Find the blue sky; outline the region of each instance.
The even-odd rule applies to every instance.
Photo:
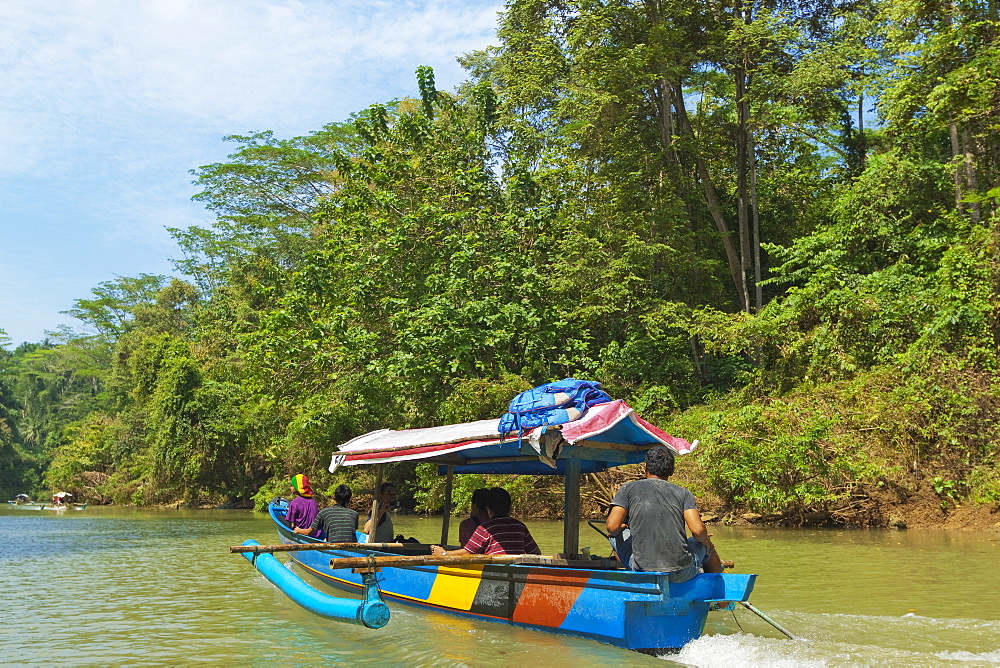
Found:
[[[61,314],[101,282],[142,273],[172,274],[171,261],[181,254],[164,228],[211,224],[211,214],[189,199],[196,193],[189,170],[224,159],[236,146],[220,141],[224,135],[272,129],[279,138],[306,134],[372,104],[416,93],[414,71],[419,64],[434,67],[438,88],[451,89],[466,77],[454,58],[495,43],[496,18],[503,2],[465,0],[0,0],[0,327],[14,344],[39,340],[62,324],[80,329],[81,323]]]

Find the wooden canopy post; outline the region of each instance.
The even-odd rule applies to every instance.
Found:
[[[375,539],[378,523],[379,491],[383,478],[383,463],[376,464],[376,475],[373,493],[373,502],[371,516],[371,522],[370,531],[368,535],[368,543],[376,543]]]
[[[441,540],[440,544],[444,546],[448,545],[449,528],[452,508],[453,474],[454,470],[454,466],[448,465],[447,470],[445,485],[444,501],[442,510],[443,516]]]
[[[580,499],[581,461],[575,458],[563,459],[566,463],[564,504],[564,540],[563,551],[566,559],[573,559],[579,551]]]

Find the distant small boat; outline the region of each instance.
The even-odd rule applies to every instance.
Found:
[[[63,504],[45,504],[42,509],[49,510],[61,511],[70,510],[83,510],[87,507],[88,503],[65,503]]]
[[[87,507],[88,503],[80,503],[54,504],[50,502],[45,503],[33,502],[29,502],[7,501],[10,507],[23,510],[52,510],[56,511],[75,510],[83,510]]]
[[[40,510],[48,504],[25,501],[10,500],[8,503],[11,507],[23,510]]]
[[[87,504],[75,503],[71,501],[73,494],[66,492],[58,492],[52,496],[52,504],[46,504],[43,509],[59,511],[68,509],[79,510],[85,509]]]

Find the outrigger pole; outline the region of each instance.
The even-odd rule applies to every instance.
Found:
[[[250,553],[255,554],[275,552],[306,551],[317,550],[369,549],[400,548],[408,546],[403,543],[359,543],[353,542],[336,543],[318,542],[316,543],[292,543],[273,545],[246,544],[238,546],[229,546],[230,553]]]
[[[795,640],[800,640],[800,638],[791,633],[779,624],[771,619],[764,613],[746,601],[739,601],[740,604],[761,618],[786,636],[790,639]]]
[[[458,568],[489,564],[503,564],[537,566],[552,566],[594,570],[617,570],[616,564],[609,560],[571,560],[552,555],[516,554],[445,556],[423,555],[410,555],[339,557],[332,558],[329,563],[330,569],[376,569],[384,567],[398,568],[402,567],[443,566]]]

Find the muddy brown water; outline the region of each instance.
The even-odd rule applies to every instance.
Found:
[[[324,619],[295,606],[227,547],[251,537],[263,543],[276,541],[269,518],[246,511],[152,510],[94,507],[78,512],[53,513],[0,509],[0,585],[7,621],[0,633],[0,664],[121,665],[294,665],[298,664],[461,665],[541,665],[846,666],[1000,666],[1000,590],[995,579],[1000,568],[1000,533],[933,530],[802,530],[777,528],[711,527],[723,558],[735,560],[738,570],[760,575],[751,602],[804,639],[791,642],[746,610],[711,613],[705,635],[668,658],[651,658],[588,640],[474,621],[392,604],[392,620],[377,632]],[[440,536],[440,518],[396,517],[396,530],[432,543]],[[528,522],[544,553],[560,551],[561,522]],[[601,536],[583,524],[580,541],[597,553],[608,553]]]

